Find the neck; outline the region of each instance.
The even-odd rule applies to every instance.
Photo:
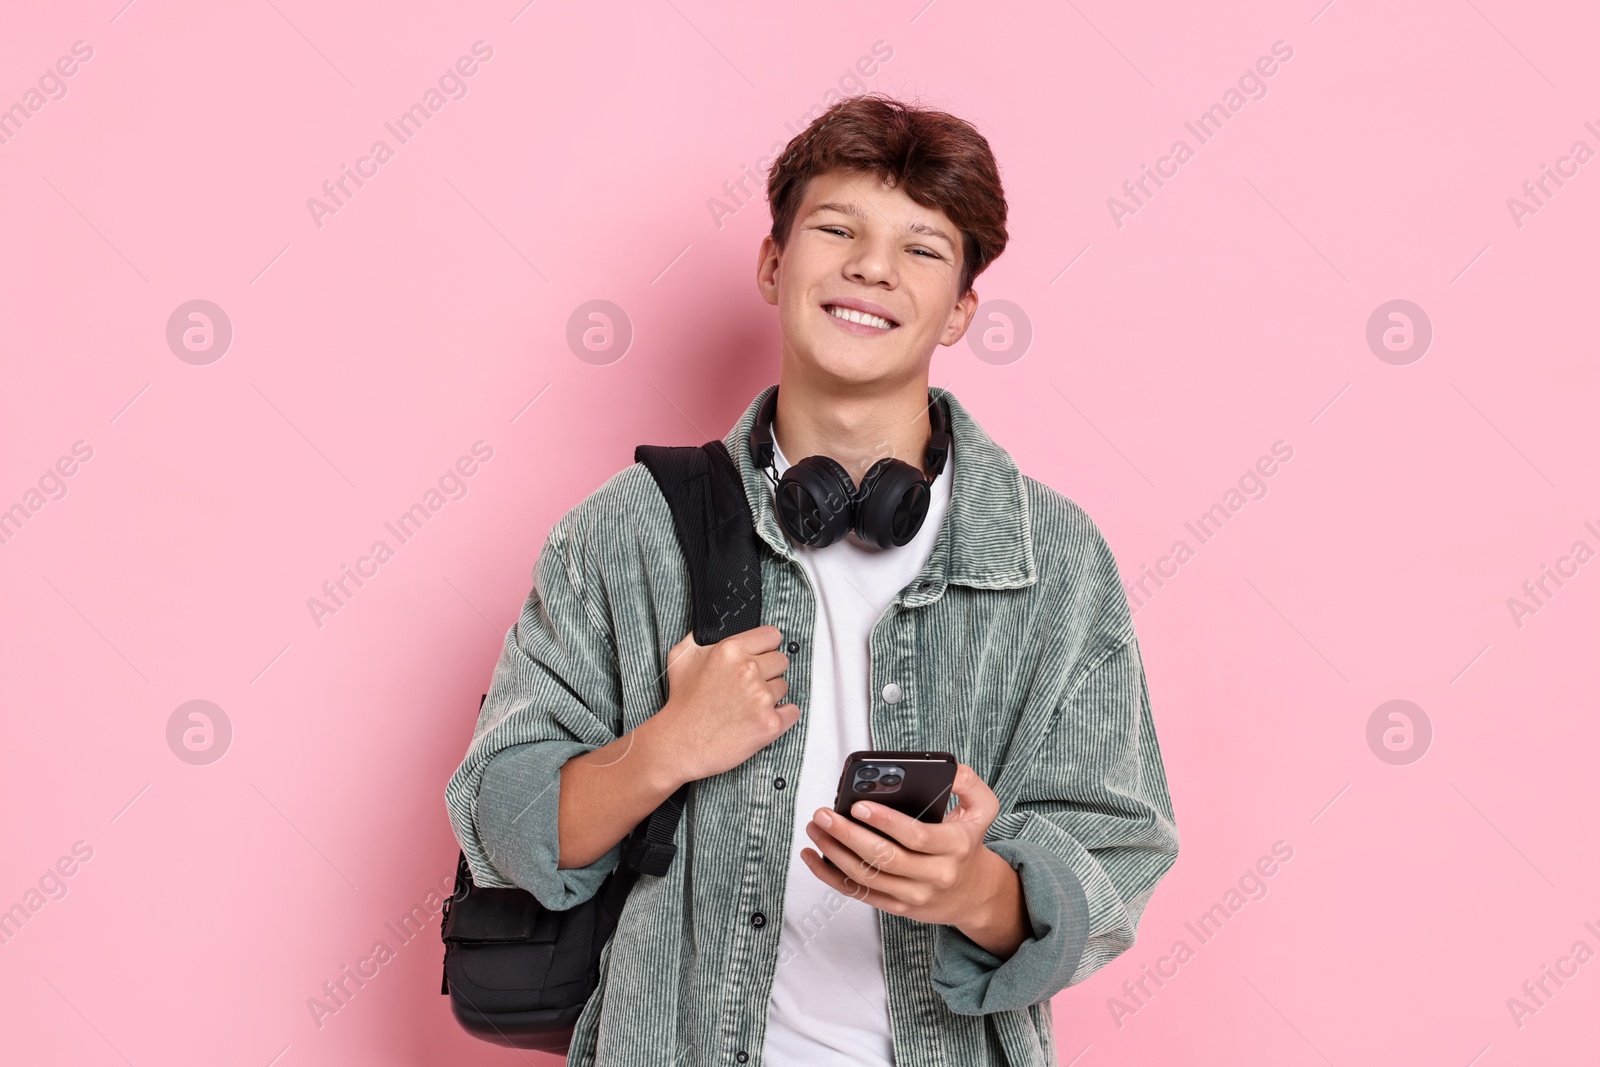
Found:
[[[781,374],[772,434],[790,463],[811,455],[828,455],[838,461],[856,483],[877,460],[892,456],[923,470],[932,426],[929,411],[928,381],[925,374],[904,383],[866,391],[860,387],[832,388],[791,375],[787,369]]]

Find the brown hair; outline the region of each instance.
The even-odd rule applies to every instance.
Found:
[[[997,165],[986,139],[968,122],[944,112],[903,103],[878,93],[844,99],[819,117],[789,143],[768,176],[767,193],[773,219],[772,235],[781,252],[787,241],[809,180],[833,170],[858,170],[878,175],[922,206],[942,210],[960,230],[964,256],[958,295],[965,295],[976,276],[1003,252],[1009,238],[1005,226],[1007,209]]]

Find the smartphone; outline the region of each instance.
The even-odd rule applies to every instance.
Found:
[[[859,800],[870,800],[927,823],[942,823],[958,765],[957,757],[946,752],[871,750],[853,752],[846,758],[838,787],[834,811],[885,837],[890,836],[868,823],[862,823],[849,813],[853,803]]]

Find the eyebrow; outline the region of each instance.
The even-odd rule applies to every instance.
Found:
[[[816,206],[807,218],[819,212],[830,210],[850,216],[862,222],[867,222],[866,212],[856,203],[825,202]],[[948,243],[953,251],[956,246],[954,239],[942,229],[926,223],[912,222],[904,227],[905,232],[938,238]]]

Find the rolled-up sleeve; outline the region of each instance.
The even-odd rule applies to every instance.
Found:
[[[522,887],[549,909],[566,910],[592,897],[621,859],[622,842],[586,867],[559,870],[558,821],[561,765],[573,757],[602,747],[620,736],[622,720],[619,669],[608,616],[596,607],[586,587],[590,542],[599,516],[581,504],[553,526],[534,571],[534,586],[507,635],[466,756],[446,785],[446,802],[452,829],[465,855],[475,883],[483,887]]]
[[[1033,934],[1003,961],[948,924],[936,928],[932,982],[953,1012],[972,1016],[1029,1007],[1086,978],[1133,944],[1139,919],[1158,882],[1177,860],[1178,837],[1136,638],[1131,636],[1089,669],[1068,693],[1031,765],[1031,772],[1014,807],[997,818],[984,836],[987,845],[1017,869]]]

